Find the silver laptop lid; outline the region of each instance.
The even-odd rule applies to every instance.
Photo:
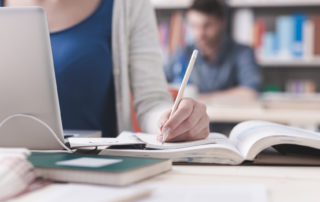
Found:
[[[59,104],[58,100],[50,41],[46,15],[43,9],[38,7],[23,7],[19,8],[0,8],[0,122],[12,115],[21,114],[26,114],[37,118],[44,122],[56,133],[59,140],[63,142],[63,136]],[[32,119],[21,116],[16,116],[6,122],[0,129],[0,146],[11,147],[25,147],[31,149],[62,149],[61,145],[48,129],[38,122]]]

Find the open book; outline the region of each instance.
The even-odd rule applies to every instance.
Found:
[[[144,149],[114,149],[106,149],[100,152],[100,155],[107,155],[126,156],[154,158],[165,158],[172,159],[173,162],[211,163],[236,165],[240,164],[246,160],[253,161],[258,154],[267,148],[272,146],[285,144],[305,146],[317,149],[320,149],[320,133],[318,133],[306,130],[263,121],[246,121],[235,126],[231,132],[229,138],[222,134],[215,133],[211,133],[206,140],[176,143],[166,143],[162,144],[156,140],[156,135],[146,134],[141,134],[127,133],[121,134],[118,138],[123,139],[136,137],[146,145]]]

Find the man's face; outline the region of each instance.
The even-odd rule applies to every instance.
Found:
[[[221,32],[224,28],[224,20],[221,19],[213,15],[209,15],[196,11],[192,10],[187,13],[187,19],[196,44],[199,49],[205,49],[214,45],[219,42]]]

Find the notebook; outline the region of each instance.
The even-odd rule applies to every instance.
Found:
[[[301,146],[299,152],[307,151],[304,146],[320,151],[320,133],[310,131],[265,121],[246,121],[235,126],[231,132],[229,138],[222,134],[216,133],[211,133],[207,139],[198,141],[175,143],[166,143],[162,144],[157,141],[157,136],[150,134],[138,134],[130,133],[146,144],[145,149],[130,149],[130,147],[118,149],[116,148],[108,148],[100,152],[100,155],[107,155],[128,156],[152,158],[170,158],[174,162],[205,163],[211,163],[237,165],[242,163],[245,161],[253,161],[259,153],[272,146],[279,145],[290,145]],[[285,149],[291,147],[282,147]],[[128,133],[123,135],[128,136]]]
[[[106,146],[106,147],[113,146],[123,146],[127,145],[138,146],[143,146],[143,148],[156,149],[170,149],[185,148],[193,146],[215,143],[216,139],[214,134],[210,134],[207,139],[201,140],[177,143],[165,143],[163,144],[157,140],[155,135],[153,135],[142,133],[136,133],[127,131],[123,131],[117,138],[67,138],[71,148],[95,147]]]
[[[50,180],[66,182],[72,182],[85,183],[109,185],[122,186],[134,183],[139,181],[164,172],[171,169],[171,161],[164,159],[139,158],[129,157],[103,156],[78,154],[62,153],[33,153],[29,156],[28,160],[34,165],[37,175]]]

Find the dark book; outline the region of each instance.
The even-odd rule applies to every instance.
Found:
[[[81,154],[59,153],[32,153],[28,159],[34,166],[38,175],[44,178],[56,181],[86,183],[122,186],[130,184],[150,177],[162,173],[171,169],[171,161],[162,159],[142,158],[127,157],[107,156],[87,155]]]

